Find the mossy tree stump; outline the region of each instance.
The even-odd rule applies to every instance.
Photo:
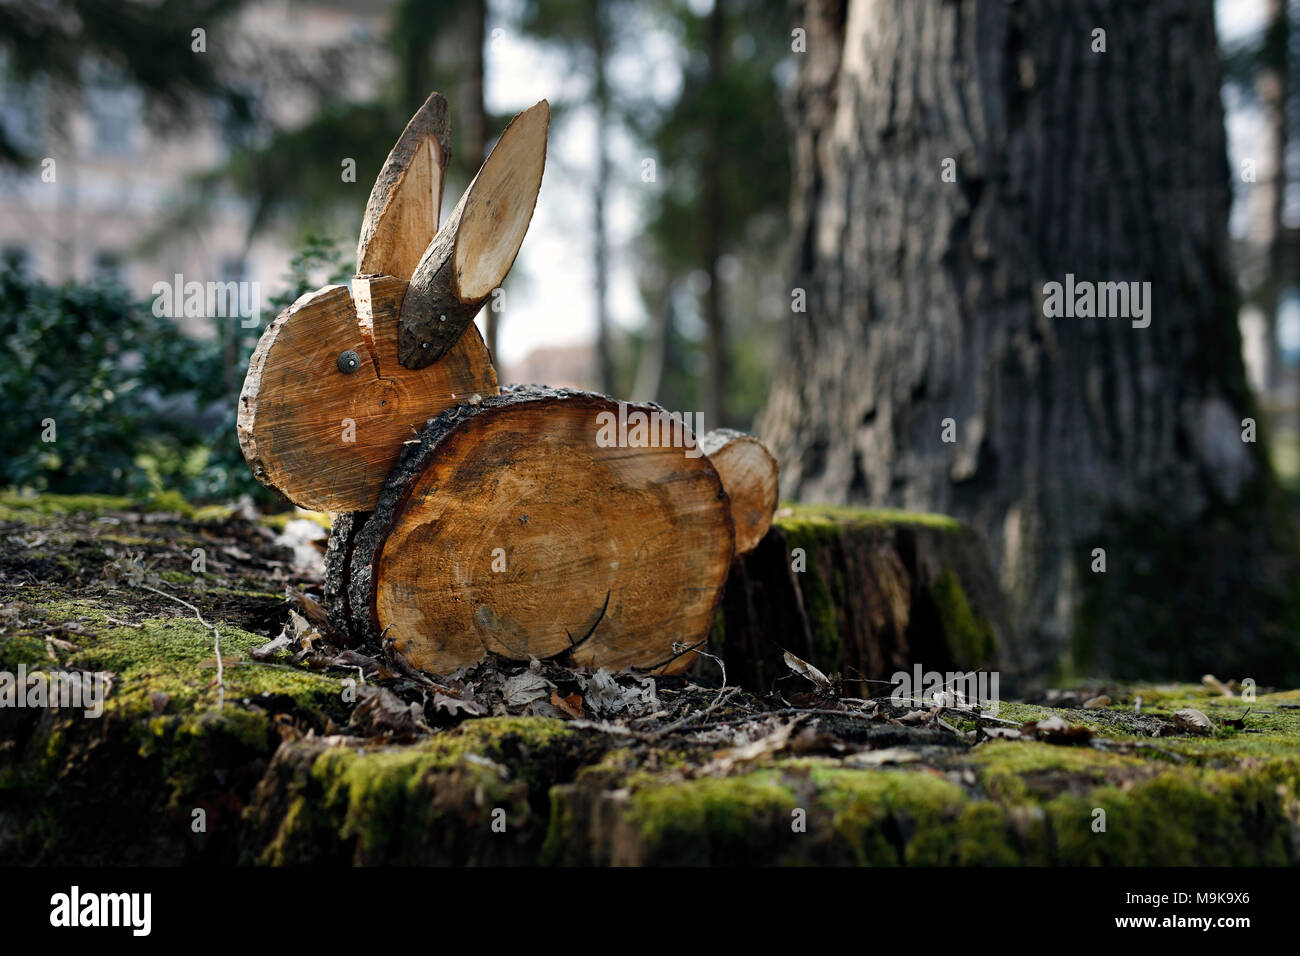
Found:
[[[998,586],[979,537],[964,525],[941,516],[884,511],[796,506],[781,509],[762,543],[733,566],[712,644],[721,650],[731,680],[756,689],[768,689],[774,680],[790,673],[782,658],[786,649],[827,673],[839,672],[847,679],[886,680],[895,672],[919,663],[928,670],[995,668],[1012,676],[1020,672],[1020,649],[1006,616]],[[873,696],[867,684],[862,695]]]

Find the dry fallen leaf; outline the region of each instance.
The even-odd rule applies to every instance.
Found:
[[[290,649],[292,642],[287,633],[283,632],[271,641],[250,651],[250,656],[256,661],[265,661],[281,653],[287,653]]]
[[[1054,715],[1039,721],[1025,723],[1021,728],[1022,733],[1053,744],[1074,744],[1088,742],[1094,735],[1090,728],[1080,725],[1072,725],[1059,716]]]
[[[474,716],[479,716],[485,713],[484,707],[476,701],[468,700],[448,695],[435,691],[434,700],[434,710],[441,710],[454,717],[458,712]]]
[[[1206,686],[1216,691],[1223,696],[1228,697],[1234,697],[1236,696],[1232,689],[1219,680],[1214,674],[1205,674],[1202,678],[1202,683]]]
[[[1210,735],[1213,730],[1213,722],[1202,712],[1192,708],[1188,708],[1177,711],[1173,714],[1173,723],[1180,729],[1188,733],[1196,735]]]
[[[787,651],[784,651],[784,660],[787,666],[795,673],[805,677],[820,687],[830,689],[831,681],[818,669]]]
[[[654,678],[638,678],[628,674],[623,676],[633,682],[628,686],[621,685],[607,669],[602,668],[590,676],[578,675],[578,684],[585,692],[584,705],[596,717],[635,717],[656,712],[661,708]]]
[[[285,598],[290,607],[308,621],[323,639],[330,643],[343,646],[347,643],[345,636],[337,630],[330,621],[324,607],[308,594],[291,587],[286,587]]]
[[[1007,739],[1018,739],[1023,736],[1021,731],[1017,728],[1009,727],[985,727],[983,730],[985,736],[996,739],[998,738]]]
[[[717,775],[724,776],[740,765],[747,764],[778,752],[786,748],[799,721],[795,720],[787,724],[778,726],[774,731],[750,743],[719,752],[711,762],[701,769],[701,775]]]
[[[551,682],[530,670],[526,670],[506,680],[503,688],[504,702],[509,707],[523,707],[536,701],[548,698],[554,686]]]
[[[390,690],[363,683],[356,689],[360,701],[352,713],[348,726],[368,734],[386,733],[413,734],[422,731],[427,732],[431,729],[425,725],[420,705],[414,703],[408,704]]]
[[[563,698],[556,691],[552,691],[550,699],[551,704],[575,719],[581,719],[583,699],[581,695],[575,693]]]

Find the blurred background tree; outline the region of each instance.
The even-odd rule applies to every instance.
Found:
[[[662,187],[645,206],[646,236],[641,248],[643,267],[640,279],[649,320],[633,390],[635,397],[664,399],[670,407],[702,407],[706,422],[732,426],[748,426],[765,394],[777,301],[784,297],[785,282],[773,284],[770,263],[782,258],[789,178],[789,150],[778,70],[791,54],[784,5],[758,0],[721,0],[706,14],[697,14],[689,3],[665,4],[664,13],[683,50],[683,77],[679,96],[666,109],[640,113],[640,131],[656,153]],[[684,312],[702,318],[703,374],[683,375],[679,316]]]

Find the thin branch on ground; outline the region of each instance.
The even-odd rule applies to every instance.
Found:
[[[216,679],[218,691],[217,711],[223,710],[225,696],[224,675],[224,668],[220,645],[220,635],[218,629],[204,620],[200,611],[196,606],[176,596],[144,582],[140,582],[139,586],[144,589],[168,599],[192,611],[201,625],[213,632],[214,636],[214,652],[217,670],[217,675]]]

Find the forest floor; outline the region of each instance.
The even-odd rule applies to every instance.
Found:
[[[1294,864],[1300,862],[1300,692],[1220,684],[1114,685],[1093,681],[976,714],[954,699],[944,706],[851,698],[795,658],[780,690],[730,687],[718,659],[703,655],[688,679],[581,671],[554,660],[527,665],[493,661],[436,680],[412,670],[390,650],[342,647],[319,608],[320,564],[310,544],[288,547],[284,521],[168,503],[157,511],[114,498],[0,497],[0,861],[9,863],[990,864]],[[21,671],[110,681],[102,716],[4,699],[5,675]]]

